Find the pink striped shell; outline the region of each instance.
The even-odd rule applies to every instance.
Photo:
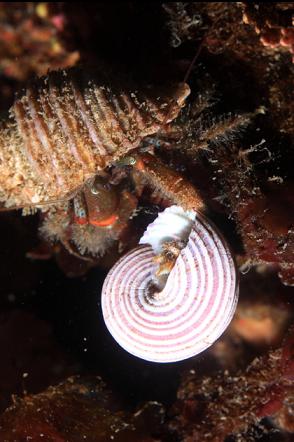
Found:
[[[193,216],[174,206],[167,209],[149,226],[140,243],[148,242],[152,243],[152,235],[157,238],[161,229],[163,240],[179,238],[179,233],[187,236],[187,226],[190,226],[187,245],[181,251],[162,291],[156,294],[150,290],[156,268],[153,258],[160,248],[155,245],[143,244],[130,251],[117,262],[106,277],[102,291],[102,307],[105,323],[115,340],[128,352],[145,360],[162,363],[179,361],[195,356],[213,344],[228,326],[234,314],[238,295],[238,285],[235,265],[229,249],[223,237],[211,223],[200,212]]]

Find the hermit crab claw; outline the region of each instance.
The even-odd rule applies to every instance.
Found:
[[[173,94],[173,99],[176,104],[176,105],[170,107],[166,121],[166,123],[168,123],[175,119],[177,116],[180,108],[184,107],[186,99],[190,94],[191,92],[189,85],[186,83],[182,82],[177,85]]]
[[[183,82],[179,84],[175,94],[174,97],[177,103],[180,107],[183,107],[185,105],[185,101],[188,96],[190,95],[191,91],[189,85],[186,83]]]

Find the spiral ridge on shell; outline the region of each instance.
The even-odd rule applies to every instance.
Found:
[[[128,253],[118,261],[108,274],[102,290],[102,309],[105,323],[115,340],[129,353],[146,360],[156,362],[174,362],[186,359],[199,354],[215,342],[228,326],[235,311],[238,294],[238,286],[235,265],[228,246],[221,235],[202,214],[197,213],[186,247],[181,251],[162,291],[156,293],[152,289],[152,285],[155,268],[153,248],[147,244],[141,245]],[[148,235],[151,235],[152,227],[156,231],[163,223],[164,211],[158,223],[149,226]]]
[[[137,147],[145,136],[158,132],[162,125],[177,116],[189,91],[188,85],[182,83],[159,88],[146,85],[135,85],[124,77],[102,66],[100,69],[85,70],[76,68],[57,72],[52,72],[46,77],[39,79],[24,91],[15,102],[10,111],[10,117],[0,124],[0,198],[7,206],[16,205],[22,206],[63,197],[80,186],[89,178],[125,155],[128,151]]]

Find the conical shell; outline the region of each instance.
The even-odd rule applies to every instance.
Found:
[[[238,286],[235,265],[229,249],[224,239],[214,226],[202,215],[197,213],[186,247],[181,252],[163,290],[159,293],[151,295],[151,287],[155,269],[153,248],[149,245],[142,245],[131,251],[119,260],[109,273],[104,283],[102,294],[102,309],[105,322],[114,339],[129,353],[146,360],[156,362],[175,362],[197,355],[213,344],[228,326],[234,314],[238,295]],[[156,236],[160,224],[164,237],[170,227],[169,222],[172,210],[168,209],[166,213],[167,223],[166,230],[163,223],[165,212],[149,227],[147,236],[151,237],[153,228]]]
[[[7,206],[16,205],[23,206],[62,198],[74,191],[89,178],[114,162],[138,146],[144,137],[158,132],[162,125],[176,117],[184,103],[186,97],[189,93],[189,87],[185,84],[179,84],[162,88],[156,88],[149,86],[138,86],[104,68],[88,72],[78,69],[50,73],[47,77],[40,79],[26,90],[15,102],[10,112],[10,118],[0,124],[0,198]]]

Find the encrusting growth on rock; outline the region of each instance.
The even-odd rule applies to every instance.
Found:
[[[285,413],[285,406],[291,414],[294,398],[293,375],[294,369],[293,362],[294,358],[293,349],[293,328],[282,347],[254,360],[245,371],[231,375],[226,371],[214,377],[199,378],[198,375],[190,375],[186,377],[178,392],[178,404],[175,409],[176,417],[171,426],[177,430],[183,442],[190,442],[198,440],[204,441],[223,442],[227,436],[246,432],[249,427],[257,423],[264,417],[269,416],[278,417],[280,412]]]

